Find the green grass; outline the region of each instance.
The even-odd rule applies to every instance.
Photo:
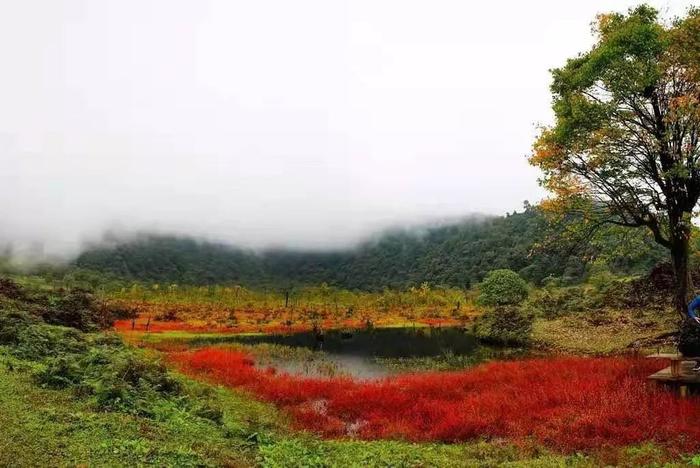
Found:
[[[235,342],[239,337],[254,336],[263,336],[266,334],[261,332],[231,333],[201,332],[180,331],[176,330],[174,331],[153,332],[129,331],[125,335],[135,341],[140,341],[152,343],[156,343],[164,341],[171,341],[192,342],[196,341],[208,344],[213,344],[223,342]]]
[[[638,345],[644,348],[646,342],[660,335],[677,330],[676,316],[671,312],[612,310],[601,310],[585,314],[570,315],[552,319],[536,319],[533,325],[532,339],[535,343],[548,348],[575,354],[608,354],[632,350]]]
[[[465,369],[495,359],[501,360],[525,356],[529,351],[525,349],[515,348],[506,348],[502,350],[481,347],[476,349],[474,353],[467,355],[458,355],[448,352],[438,356],[394,358],[384,358],[374,357],[374,362],[389,369],[394,372],[446,371]]]
[[[251,466],[255,455],[246,445],[246,440],[235,436],[204,420],[195,420],[184,415],[163,420],[155,420],[114,412],[99,412],[67,391],[40,389],[22,372],[8,370],[5,362],[0,371],[0,422],[0,466],[138,466],[147,465],[170,466]]]
[[[499,443],[479,442],[455,445],[425,444],[413,444],[391,441],[370,442],[356,441],[319,441],[311,439],[294,439],[271,445],[260,447],[262,466],[279,468],[296,466],[313,467],[467,467],[490,467],[503,466],[536,467],[595,466],[590,460],[582,456],[562,456],[543,453],[534,453],[528,454],[512,446]]]

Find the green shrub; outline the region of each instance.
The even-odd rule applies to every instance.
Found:
[[[588,282],[592,285],[599,291],[605,291],[613,285],[616,281],[617,277],[606,268],[597,268],[589,275]]]
[[[125,345],[122,339],[116,332],[101,332],[103,333],[95,334],[90,336],[90,342],[93,346],[102,347],[122,348]]]
[[[49,359],[46,366],[35,374],[35,379],[41,386],[56,389],[67,388],[79,383],[82,377],[82,372],[79,366],[71,359],[63,357]]]
[[[21,331],[25,329],[31,325],[40,322],[37,318],[26,312],[11,310],[0,310],[0,345],[15,345],[18,343]]]
[[[527,298],[528,294],[528,285],[515,271],[504,269],[490,271],[480,286],[480,293],[478,299],[479,304],[489,306],[517,305]]]
[[[572,313],[579,313],[589,308],[589,296],[582,287],[556,287],[548,286],[548,287],[537,290],[528,298],[528,304],[532,307],[539,311],[544,318],[551,319],[566,315]]]
[[[573,314],[589,313],[609,307],[618,307],[623,308],[628,306],[626,301],[629,295],[629,288],[628,283],[617,279],[602,290],[589,286],[571,286],[565,287],[549,285],[543,288],[535,290],[528,298],[525,304],[534,310],[541,316],[548,319],[552,319]]]
[[[11,280],[0,277],[0,309],[18,311],[42,319],[45,323],[74,328],[82,331],[89,332],[107,329],[112,326],[114,320],[124,318],[131,318],[135,316],[135,311],[127,308],[108,305],[95,298],[91,292],[83,289],[67,289],[59,288],[55,289],[45,285],[30,288],[21,286]],[[0,319],[5,318],[15,321],[17,317],[3,317],[4,313],[0,313]]]
[[[130,349],[122,344],[121,347],[105,346],[102,339],[103,346],[98,345],[94,342],[80,353],[64,354],[57,357],[48,357],[41,361],[44,365],[34,375],[36,381],[42,386],[52,388],[72,388],[79,396],[92,398],[99,409],[107,411],[116,411],[148,417],[154,417],[176,404],[182,403],[193,415],[214,421],[221,421],[222,415],[221,410],[210,402],[211,398],[194,398],[192,402],[184,395],[180,382],[171,375],[163,364],[154,357],[148,356],[142,351]]]
[[[529,344],[533,321],[533,313],[526,308],[514,306],[498,306],[485,313],[476,320],[474,327],[474,333],[481,340],[488,343],[510,346],[518,346]]]
[[[82,353],[86,351],[88,347],[84,334],[79,331],[72,328],[48,325],[43,323],[38,323],[20,329],[12,353],[18,357],[38,361],[50,357],[57,357]]]
[[[115,317],[114,310],[96,300],[90,292],[82,289],[75,289],[66,292],[62,291],[57,294],[52,294],[47,298],[48,306],[42,313],[43,318],[47,323],[75,328],[87,332],[101,330],[109,327],[113,324]]]
[[[88,391],[93,394],[98,407],[104,410],[118,411],[150,417],[154,415],[154,408],[160,399],[180,396],[180,383],[170,375],[166,368],[159,360],[147,356],[142,352],[135,351],[126,348],[117,351],[105,349],[97,349],[86,355],[81,361],[81,366],[86,369],[82,384],[82,392]]]

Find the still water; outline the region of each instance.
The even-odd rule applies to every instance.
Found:
[[[327,331],[322,334],[312,332],[272,335],[257,335],[232,337],[230,341],[248,345],[271,344],[314,351],[313,353],[304,353],[303,358],[287,357],[266,357],[255,362],[262,367],[274,367],[279,371],[315,377],[345,375],[361,378],[377,378],[401,372],[438,369],[464,368],[487,360],[508,357],[521,351],[517,350],[490,347],[480,344],[470,331],[457,327],[435,328],[382,328],[350,331],[334,330]]]

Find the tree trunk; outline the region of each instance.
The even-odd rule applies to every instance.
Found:
[[[681,316],[685,315],[688,304],[692,298],[694,292],[691,273],[689,265],[689,233],[681,232],[673,238],[671,249],[671,254],[676,281],[675,302],[675,307]]]

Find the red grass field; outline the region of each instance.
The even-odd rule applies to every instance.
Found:
[[[465,371],[409,374],[378,381],[358,381],[346,378],[311,379],[255,369],[251,358],[241,352],[214,347],[171,354],[171,358],[186,372],[229,386],[246,389],[259,398],[276,404],[289,412],[298,428],[314,431],[326,437],[352,436],[364,439],[390,438],[417,441],[436,441],[455,442],[478,438],[506,438],[515,442],[535,441],[553,449],[564,452],[630,445],[653,440],[673,450],[690,451],[700,444],[700,401],[694,398],[682,400],[670,393],[647,384],[646,377],[664,364],[650,360],[618,357],[600,358],[563,357],[491,363]]]

